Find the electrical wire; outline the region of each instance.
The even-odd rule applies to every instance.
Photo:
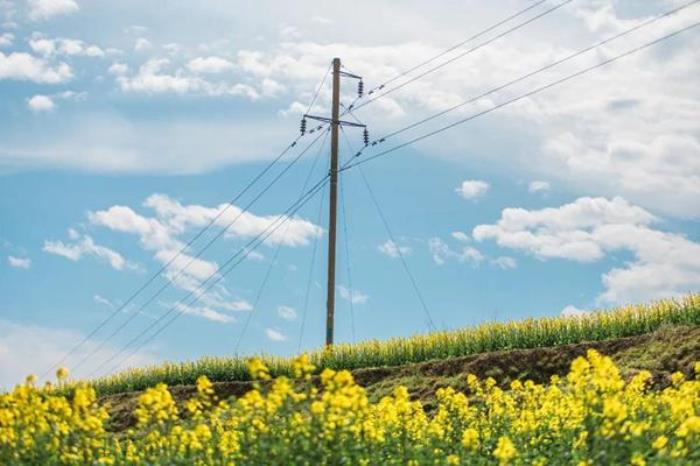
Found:
[[[277,246],[272,259],[269,264],[263,280],[259,288],[254,302],[253,309],[249,312],[235,345],[234,354],[238,354],[241,343],[257,310],[260,299],[268,281],[272,270],[281,250],[283,243],[280,242]],[[307,188],[320,156],[327,141],[329,131],[326,131],[325,135],[318,150],[304,182],[299,197],[303,196]],[[285,233],[288,231],[289,223],[285,229]]]
[[[197,258],[217,240],[228,231],[230,227],[244,215],[248,212],[251,207],[289,171],[302,156],[322,137],[323,133],[319,133],[296,157],[289,162],[286,167],[272,179],[265,188],[261,191],[227,224],[210,240],[197,256],[192,257],[185,266],[178,271],[175,276],[168,280],[147,300],[120,325],[109,335],[98,344],[96,348],[87,353],[73,368],[75,372],[103,348],[109,341],[133,321],[141,312],[155,301],[172,283],[178,279]]]
[[[217,284],[246,259],[248,255],[286,222],[321,189],[327,182],[330,176],[326,175],[320,180],[301,198],[296,201],[281,215],[262,232],[226,260],[222,267],[229,269],[220,274],[213,273],[195,290],[191,291],[177,303],[124,346],[121,350],[95,369],[88,377],[91,377],[109,363],[125,352],[127,348],[139,340],[149,331],[170,315],[173,316],[153,334],[140,344],[122,361],[113,367],[112,371],[128,361],[132,356],[176,321],[184,312],[178,310],[178,306],[191,306],[197,303],[211,288]],[[202,290],[201,289],[208,281],[216,276],[214,281],[210,283]],[[183,302],[193,296],[193,301],[187,303]],[[238,261],[232,262],[239,257]]]
[[[464,106],[475,102],[479,100],[543,72],[553,68],[618,39],[637,31],[652,24],[675,14],[700,2],[700,0],[694,0],[678,7],[655,16],[634,26],[594,44],[584,48],[521,76],[450,107],[446,109],[394,131],[374,140],[369,146],[373,146],[379,143],[434,119],[454,111]],[[357,120],[357,117],[350,111],[347,112]],[[366,147],[359,151],[363,152]]]
[[[344,190],[344,183],[340,182],[340,191],[341,207],[343,223],[343,235],[345,247],[346,271],[350,296],[348,300],[349,304],[351,325],[351,331],[353,343],[356,342],[355,317],[353,298],[353,287],[351,265],[351,259],[349,247],[349,238],[347,224],[347,219]]]
[[[491,108],[476,113],[447,125],[375,154],[363,159],[357,160],[357,153],[354,161],[346,164],[338,170],[344,171],[381,157],[422,140],[441,133],[447,130],[470,121],[551,88],[609,64],[669,39],[688,31],[700,25],[699,21],[688,26],[658,38],[652,41],[605,60],[599,63],[576,72],[503,102]]]
[[[300,134],[274,158],[240,191],[200,230],[166,262],[120,305],[116,308],[90,332],[59,359],[42,373],[40,378],[44,378],[54,369],[62,365],[76,352],[118,315],[123,311],[147,288],[205,233],[244,195],[295,146],[305,135]],[[309,106],[309,109],[316,100],[332,66],[330,64]],[[202,249],[184,266],[183,271],[214,242],[211,241]]]
[[[564,1],[527,20],[512,27],[480,44],[469,49],[423,72],[396,86],[387,90],[382,93],[363,102],[355,105],[351,105],[351,110],[356,110],[361,108],[418,80],[454,62],[459,59],[476,51],[515,31],[516,31],[537,20],[555,11],[572,2],[574,0],[564,0]]]
[[[423,296],[402,252],[395,239],[386,217],[371,187],[369,182],[360,166],[358,168],[364,183],[390,240],[396,246],[396,250],[401,263],[408,277],[412,287],[419,301],[426,316],[429,327],[433,330],[437,330],[430,311]],[[345,140],[350,150],[355,152],[345,132],[340,126]]]

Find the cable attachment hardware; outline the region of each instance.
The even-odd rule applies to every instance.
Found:
[[[369,144],[369,133],[367,128],[364,128],[363,135],[363,141],[365,146],[368,146]]]
[[[362,98],[364,93],[364,85],[363,80],[359,80],[358,85],[358,98]]]
[[[301,135],[304,135],[306,132],[307,122],[305,116],[303,119],[302,117],[300,128]]]

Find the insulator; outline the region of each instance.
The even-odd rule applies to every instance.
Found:
[[[358,83],[358,97],[362,98],[364,91],[364,84],[362,80],[361,79]]]
[[[371,145],[374,146],[377,144],[377,141],[373,141]]]
[[[294,141],[291,145],[291,147],[295,147],[297,145],[297,141]]]
[[[363,132],[363,138],[364,144],[366,147],[369,143],[369,133],[366,127]]]
[[[300,131],[303,136],[306,132],[306,127],[307,125],[306,118],[303,118],[301,121]]]
[[[375,91],[374,90],[370,90],[368,94],[368,95],[372,95]]]
[[[384,88],[385,86],[385,84],[383,84],[379,86],[378,90],[380,90]]]
[[[323,127],[323,125],[320,125],[316,127],[317,132],[318,131],[322,129]]]
[[[315,129],[311,129],[309,132],[309,134],[313,134],[316,130]]]
[[[362,153],[362,151],[358,151],[355,155],[355,157],[359,157]]]
[[[381,143],[385,142],[385,138],[381,138],[379,141],[379,143]]]

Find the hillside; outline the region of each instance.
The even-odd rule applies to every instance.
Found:
[[[309,353],[310,360],[320,371],[324,368],[353,370],[382,367],[393,367],[439,360],[447,360],[496,351],[517,350],[549,347],[631,337],[648,334],[666,326],[700,326],[700,295],[691,294],[677,300],[664,300],[649,304],[630,306],[591,313],[584,316],[542,318],[519,321],[486,323],[473,327],[381,341],[368,341],[356,344],[343,344]],[[193,362],[171,363],[129,370],[90,382],[101,396],[141,390],[163,382],[169,386],[192,385],[200,375],[205,375],[214,382],[245,382],[251,380],[246,358],[204,358]],[[269,368],[272,376],[291,375],[291,358],[260,357]]]
[[[628,379],[641,370],[652,372],[654,388],[669,386],[671,373],[679,371],[691,377],[695,361],[700,361],[700,326],[679,326],[667,325],[650,333],[638,336],[541,348],[488,352],[480,354],[399,366],[356,369],[352,371],[355,381],[366,389],[370,400],[377,401],[383,396],[390,395],[395,387],[406,386],[412,398],[421,400],[428,410],[434,402],[434,395],[439,388],[452,387],[459,391],[466,391],[466,374],[473,374],[480,378],[494,377],[502,387],[506,387],[514,380],[531,380],[538,383],[546,383],[552,375],[565,376],[574,358],[585,355],[589,348],[611,357],[620,369],[624,378]],[[103,396],[100,401],[109,408],[112,422],[110,427],[117,431],[135,425],[133,414],[140,391]],[[253,382],[249,381],[214,382],[213,387],[218,398],[223,399],[240,396],[253,388]],[[177,385],[169,388],[174,397],[180,406],[197,392],[194,385]]]

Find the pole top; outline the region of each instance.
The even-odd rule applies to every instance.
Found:
[[[333,60],[334,64],[336,63],[340,63],[340,58],[336,57]]]

